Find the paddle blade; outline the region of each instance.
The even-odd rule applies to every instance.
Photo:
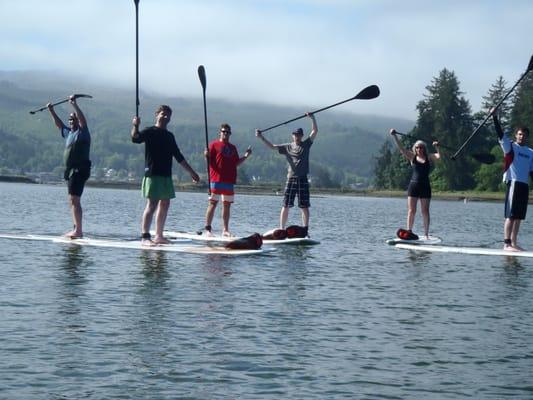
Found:
[[[479,162],[485,164],[493,164],[495,161],[495,157],[493,154],[487,153],[483,153],[479,154],[473,154],[471,155],[472,157],[473,158]]]
[[[380,94],[379,86],[375,85],[371,85],[360,91],[354,98],[355,99],[360,99],[365,100],[377,98]]]
[[[205,91],[206,88],[206,76],[205,69],[203,65],[200,65],[198,68],[198,75],[202,86]]]
[[[91,95],[83,94],[74,94],[73,97],[76,98],[92,98],[92,96]]]

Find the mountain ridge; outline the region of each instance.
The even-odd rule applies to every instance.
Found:
[[[6,156],[6,146],[0,146],[0,168],[48,171],[61,168],[61,156],[62,148],[57,132],[46,110],[31,116],[28,111],[43,107],[47,102],[62,100],[72,93],[86,93],[92,95],[94,99],[80,99],[79,104],[87,117],[93,138],[92,158],[95,168],[112,168],[141,174],[143,166],[143,153],[140,146],[133,146],[129,139],[132,118],[135,111],[135,91],[129,88],[114,87],[107,83],[87,80],[73,75],[47,71],[0,71],[0,136],[15,135],[25,149],[26,160]],[[311,174],[318,172],[327,175],[340,184],[350,184],[359,179],[368,180],[372,178],[373,160],[391,127],[408,132],[415,122],[397,118],[354,114],[340,109],[317,114],[319,134],[311,155],[312,167]],[[210,140],[216,139],[219,125],[224,121],[233,126],[232,142],[244,151],[249,144],[254,147],[254,156],[239,169],[245,177],[260,177],[275,180],[283,179],[286,171],[284,160],[278,155],[263,146],[254,136],[255,128],[264,128],[305,113],[301,106],[293,107],[255,102],[243,102],[208,97],[207,102]],[[148,91],[140,91],[140,105],[141,127],[153,124],[153,113],[158,104],[169,104],[174,110],[169,130],[175,133],[180,148],[193,167],[201,171],[205,164],[202,153],[205,143],[203,120],[203,105],[201,97],[162,96]],[[310,123],[306,118],[265,133],[275,144],[291,141],[290,132],[298,125],[306,131],[310,129]],[[58,114],[63,118],[70,109],[68,104],[57,107]],[[51,153],[48,158],[38,154],[45,150]],[[178,167],[174,170],[180,176]]]

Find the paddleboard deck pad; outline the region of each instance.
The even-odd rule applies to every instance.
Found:
[[[402,243],[406,244],[427,245],[433,245],[438,244],[442,242],[442,239],[438,237],[433,236],[429,236],[428,239],[420,238],[416,240],[410,240],[397,238],[393,238],[386,241],[387,244],[392,245],[396,245]]]
[[[165,231],[164,234],[168,239],[186,239],[196,241],[219,243],[225,243],[240,239],[242,237],[229,237],[216,235],[210,236],[203,234],[192,233],[176,231]],[[263,245],[316,245],[320,244],[320,241],[314,240],[308,237],[302,238],[289,238],[276,240],[268,239],[263,239]]]
[[[0,234],[0,238],[6,239],[42,241],[47,241],[60,244],[65,244],[83,246],[143,250],[185,253],[196,254],[219,255],[228,255],[235,256],[260,254],[270,250],[264,249],[251,250],[231,249],[227,249],[223,247],[219,247],[192,245],[189,240],[183,238],[174,241],[170,244],[166,244],[154,246],[143,245],[140,240],[97,239],[90,238],[72,239],[60,236],[44,235],[26,235]]]
[[[395,246],[396,248],[417,251],[429,252],[452,253],[462,254],[481,255],[503,256],[520,257],[533,257],[533,251],[523,251],[517,252],[500,249],[477,247],[458,247],[450,246],[428,245],[418,245],[412,244],[400,243]]]

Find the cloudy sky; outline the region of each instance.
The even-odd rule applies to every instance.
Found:
[[[511,87],[524,71],[533,52],[533,35],[531,29],[533,1],[529,0],[156,0],[140,0],[139,9],[141,90],[176,96],[201,96],[201,87],[197,75],[197,65],[204,64],[207,74],[207,94],[212,97],[319,108],[351,97],[369,84],[378,84],[383,92],[379,99],[371,101],[350,102],[338,108],[343,111],[416,119],[416,105],[425,92],[425,88],[443,67],[453,70],[460,81],[462,90],[475,111],[479,109],[481,98],[501,74]],[[107,81],[122,86],[133,86],[135,81],[135,8],[133,0],[0,0],[0,70],[61,70]]]

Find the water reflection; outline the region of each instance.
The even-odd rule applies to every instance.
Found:
[[[233,273],[232,269],[230,268],[231,262],[228,258],[223,256],[217,255],[210,255],[201,259],[201,262],[197,265],[200,267],[207,273],[205,276],[206,281],[216,286],[223,286],[224,280],[227,277],[231,276]]]
[[[165,252],[157,251],[153,251],[145,250],[147,251],[142,251],[140,255],[140,259],[144,267],[143,270],[149,273],[151,273],[164,270],[168,265],[168,256]]]
[[[63,270],[67,272],[67,276],[71,278],[71,283],[77,285],[81,281],[86,282],[86,276],[80,268],[86,259],[85,254],[81,246],[73,245],[64,248],[63,255],[60,264]]]
[[[68,334],[67,338],[73,339],[69,334],[86,332],[86,322],[83,316],[83,299],[86,294],[86,286],[88,282],[87,273],[87,267],[93,263],[81,246],[73,245],[64,247],[63,252],[63,256],[60,260],[60,270],[64,272],[59,278],[61,285],[59,292],[60,297],[57,302],[58,308],[58,314],[57,323],[61,325],[64,331]],[[78,335],[73,336],[78,338]]]
[[[423,267],[428,265],[430,263],[431,259],[431,254],[422,252],[410,251],[408,253],[408,258],[411,262],[413,266],[419,267]]]
[[[285,245],[283,246],[276,247],[274,254],[279,259],[288,267],[298,269],[305,266],[309,263],[313,261],[314,257],[312,254],[313,251],[318,249],[308,246],[299,246]]]
[[[509,273],[514,275],[518,275],[518,272],[524,270],[524,268],[520,260],[516,257],[505,257],[504,260],[504,269]]]
[[[504,278],[505,284],[509,286],[512,291],[513,298],[528,292],[524,292],[524,289],[527,289],[529,285],[529,281],[526,268],[523,265],[521,260],[516,257],[504,257]]]
[[[162,293],[169,289],[169,279],[170,279],[168,254],[157,251],[142,251],[140,257],[142,268],[141,272],[143,277],[141,286],[140,287],[147,304],[157,304],[158,300]]]
[[[84,250],[81,246],[73,245],[67,246],[63,249],[63,256],[60,260],[60,265],[61,269],[64,273],[59,278],[61,285],[61,292],[62,299],[59,303],[62,309],[59,311],[68,314],[79,313],[79,303],[74,301],[85,294],[85,286],[88,281],[86,271],[91,262],[87,257]]]

